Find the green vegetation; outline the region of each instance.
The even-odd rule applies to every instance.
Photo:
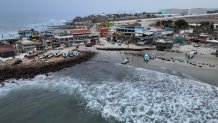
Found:
[[[203,33],[207,33],[212,35],[216,35],[217,37],[217,34],[214,29],[214,23],[212,22],[207,21],[203,21],[199,23],[200,25],[200,26],[195,28],[194,31],[194,33],[198,34]]]
[[[173,28],[173,27],[178,29],[187,28],[188,26],[188,22],[184,21],[186,20],[181,19],[179,20],[178,20],[174,22],[171,20],[164,20],[160,21],[160,20],[156,22],[156,26],[158,26],[166,28],[168,27],[169,28]]]
[[[213,31],[214,27],[214,23],[212,22],[207,21],[204,21],[200,22],[201,26],[200,27],[204,29],[212,29]]]
[[[187,22],[183,19],[181,19],[174,22],[175,27],[180,29],[183,28],[187,28],[188,26],[188,22]]]
[[[156,22],[156,26],[168,27],[172,28],[173,26],[173,21],[171,20],[164,20],[160,21],[160,20]]]
[[[103,23],[98,25],[98,27],[112,27],[113,25],[113,23],[111,22],[106,22],[108,23]]]

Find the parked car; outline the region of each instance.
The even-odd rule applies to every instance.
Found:
[[[186,57],[189,59],[192,59],[194,56],[194,52],[190,51],[192,52],[186,53]]]
[[[129,62],[128,58],[124,58],[122,64],[127,64]]]
[[[195,47],[199,47],[199,45],[197,44],[192,45]]]
[[[191,52],[194,52],[192,53],[197,54],[197,49],[194,48],[194,50],[193,48]]]
[[[123,41],[119,40],[117,40],[117,43],[123,43]]]
[[[92,44],[90,43],[88,43],[84,46],[88,47],[92,47]]]

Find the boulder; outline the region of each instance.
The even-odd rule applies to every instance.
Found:
[[[22,60],[20,59],[16,58],[12,60],[11,63],[12,66],[17,65],[22,63]]]

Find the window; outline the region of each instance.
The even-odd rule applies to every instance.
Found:
[[[61,38],[60,41],[64,41],[64,38]]]

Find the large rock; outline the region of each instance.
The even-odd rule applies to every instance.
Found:
[[[16,58],[12,60],[11,63],[12,66],[15,65],[21,64],[22,62],[22,60],[17,58]]]
[[[93,57],[96,54],[93,52],[81,52],[79,56],[73,57],[69,57],[60,61],[56,61],[45,63],[47,62],[36,62],[33,64],[22,64],[19,63],[23,62],[19,59],[13,59],[13,63],[12,61],[10,62],[14,64],[12,65],[14,66],[10,66],[11,64],[0,67],[0,83],[4,82],[6,80],[11,78],[16,79],[21,79],[19,78],[27,79],[32,78],[39,74],[46,74],[50,72],[55,72],[63,69],[64,68],[70,67],[72,66],[86,61]],[[17,64],[21,64],[18,65]]]
[[[1,59],[0,61],[0,65],[3,65],[4,63]]]

